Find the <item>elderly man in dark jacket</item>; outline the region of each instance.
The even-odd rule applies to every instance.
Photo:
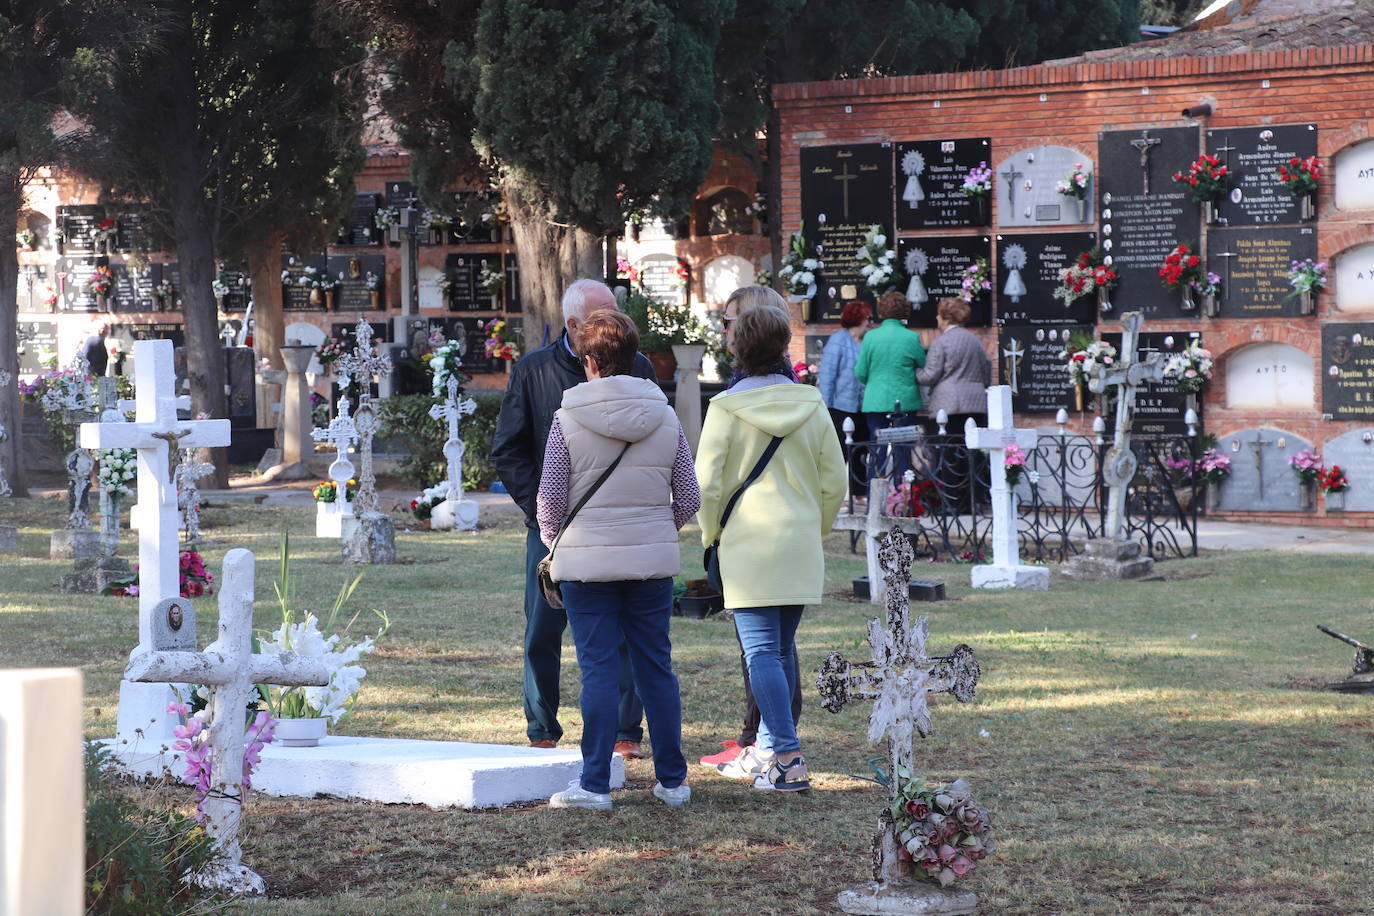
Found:
[[[615,297],[605,284],[584,278],[571,284],[562,300],[565,328],[557,340],[526,355],[514,364],[501,407],[491,451],[491,459],[504,485],[525,514],[526,542],[524,704],[531,747],[555,747],[563,732],[557,718],[562,637],[567,624],[565,610],[553,608],[545,601],[536,578],[536,567],[547,553],[536,522],[536,500],[549,430],[566,390],[587,380],[583,364],[571,347],[581,320],[594,311],[617,308]],[[626,648],[621,646],[621,701],[616,750],[628,757],[641,756],[643,707],[634,690]],[[650,361],[642,354],[637,354],[634,375],[652,380],[655,376]]]

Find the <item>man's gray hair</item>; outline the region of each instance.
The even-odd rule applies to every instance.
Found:
[[[594,279],[585,278],[574,281],[567,289],[561,299],[563,317],[565,325],[570,318],[575,318],[580,321],[586,318],[587,292],[593,289],[600,289],[611,295],[610,289],[603,283]]]

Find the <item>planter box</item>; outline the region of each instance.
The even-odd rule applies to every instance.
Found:
[[[724,610],[723,601],[723,596],[716,594],[702,596],[696,596],[682,595],[676,603],[681,616],[697,619],[701,619]]]
[[[931,580],[910,580],[908,584],[908,592],[910,600],[928,602],[946,600],[944,583]],[[871,597],[868,576],[852,579],[853,597],[860,600],[868,601]]]

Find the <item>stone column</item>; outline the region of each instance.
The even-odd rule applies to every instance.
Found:
[[[694,454],[697,450],[702,425],[700,373],[706,348],[703,344],[673,344],[672,350],[677,362],[675,409],[685,435]]]
[[[305,373],[316,348],[310,345],[288,344],[280,348],[287,375],[283,390],[282,435],[282,462],[264,472],[264,478],[289,480],[306,479],[313,475],[306,465],[306,459],[313,454],[312,427],[309,393]]]

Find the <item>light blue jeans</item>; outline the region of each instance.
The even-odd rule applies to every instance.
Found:
[[[733,608],[734,620],[748,667],[752,689],[762,717],[755,745],[760,752],[791,753],[801,750],[792,710],[792,698],[798,687],[798,669],[796,658],[795,635],[803,614],[803,605]]]

